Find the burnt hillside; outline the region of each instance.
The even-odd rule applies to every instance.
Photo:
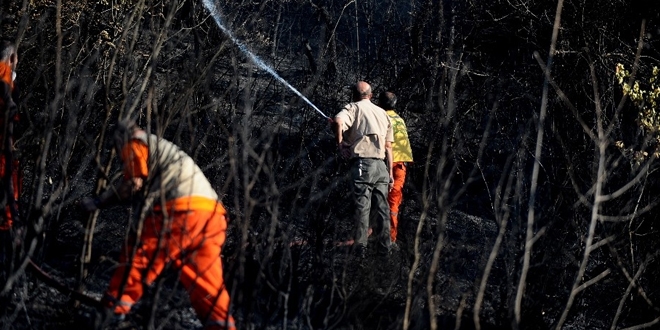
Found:
[[[118,119],[130,115],[150,131],[180,145],[198,163],[223,200],[231,219],[222,258],[233,311],[240,329],[652,329],[660,322],[657,206],[659,121],[657,78],[660,41],[660,7],[622,0],[568,1],[329,0],[195,1],[121,0],[103,1],[0,1],[0,35],[18,44],[21,127],[16,145],[25,176],[21,200],[22,220],[14,234],[18,261],[3,271],[1,328],[6,329],[66,329],[87,327],[95,311],[45,282],[27,264],[28,258],[66,287],[99,298],[105,288],[135,212],[128,204],[89,216],[76,203],[118,178],[110,133]],[[399,250],[389,258],[371,257],[359,263],[338,243],[350,239],[352,203],[349,192],[348,162],[338,157],[327,121],[350,99],[345,86],[366,79],[377,94],[390,89],[399,96],[398,113],[406,120],[416,161],[409,166],[401,213]],[[172,271],[147,290],[144,298],[118,328],[195,329],[201,327]],[[320,109],[320,113],[245,52],[255,56]],[[630,75],[618,82],[616,64],[621,63]],[[623,84],[638,81],[638,88],[624,94]],[[205,4],[217,5],[217,17],[212,16]]]

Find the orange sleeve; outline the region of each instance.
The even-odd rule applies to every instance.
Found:
[[[9,86],[10,90],[13,90],[12,70],[11,69],[8,65],[3,62],[4,63],[0,63],[0,80]]]
[[[148,158],[148,147],[144,142],[137,140],[132,140],[122,148],[121,157],[124,167],[124,177],[128,179],[138,177],[146,178],[148,175],[148,168],[147,164]]]

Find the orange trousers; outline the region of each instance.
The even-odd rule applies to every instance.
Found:
[[[12,166],[11,181],[13,193],[14,201],[7,201],[7,204],[5,208],[5,211],[0,214],[0,230],[8,230],[12,227],[14,218],[13,220],[10,203],[12,203],[17,207],[20,194],[20,190],[22,187],[22,181],[19,176],[19,161],[14,159]],[[0,152],[0,178],[4,181],[6,180],[5,175],[6,170],[6,166],[5,155]],[[5,189],[8,187],[0,187],[0,189]]]
[[[399,207],[402,201],[403,196],[402,192],[406,175],[406,165],[402,162],[395,162],[393,165],[393,173],[394,183],[388,194],[388,202],[390,209],[390,236],[392,242],[396,242]]]
[[[224,211],[176,211],[171,213],[168,219],[172,223],[162,232],[164,220],[162,214],[148,216],[145,220],[139,246],[131,260],[131,252],[134,248],[129,245],[125,246],[120,258],[120,265],[114,273],[104,299],[107,307],[113,308],[116,314],[127,314],[132,306],[143,295],[143,281],[148,285],[152,284],[167,264],[172,263],[181,270],[180,281],[188,291],[192,305],[206,329],[235,329],[234,319],[229,313],[230,298],[224,284],[221,260],[221,248],[225,241],[227,224]]]

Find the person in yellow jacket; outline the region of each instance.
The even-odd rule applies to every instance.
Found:
[[[392,146],[392,176],[394,181],[388,193],[388,202],[390,209],[390,236],[392,243],[396,243],[399,208],[403,198],[402,192],[406,177],[407,163],[413,162],[412,151],[405,122],[394,110],[396,106],[397,98],[395,94],[391,92],[384,92],[379,95],[378,105],[385,110],[389,117],[392,124],[394,139]]]
[[[191,303],[205,329],[236,329],[233,317],[229,313],[230,298],[224,284],[221,260],[221,248],[225,241],[227,225],[226,212],[216,193],[202,171],[187,154],[171,142],[142,130],[131,121],[120,121],[114,133],[115,144],[123,165],[123,178],[117,186],[107,190],[96,198],[88,197],[81,200],[82,207],[91,212],[138,195],[143,205],[141,212],[147,214],[137,232],[137,239],[123,246],[119,266],[115,271],[102,302],[121,319],[142,296],[145,284],[149,285],[153,283],[166,265],[170,264],[180,269],[180,281],[189,291]]]

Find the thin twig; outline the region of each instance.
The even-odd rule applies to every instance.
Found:
[[[544,126],[547,113],[549,88],[548,78],[544,78],[543,88],[539,118],[537,129],[536,147],[534,156],[535,158],[530,188],[530,195],[528,203],[527,226],[523,260],[523,264],[519,281],[517,288],[514,306],[514,329],[520,328],[522,309],[522,301],[526,285],[527,275],[529,270],[534,236],[535,212],[535,206],[543,144]],[[559,0],[557,5],[548,59],[546,66],[545,77],[549,76],[551,71],[560,24],[563,5],[563,0]]]

